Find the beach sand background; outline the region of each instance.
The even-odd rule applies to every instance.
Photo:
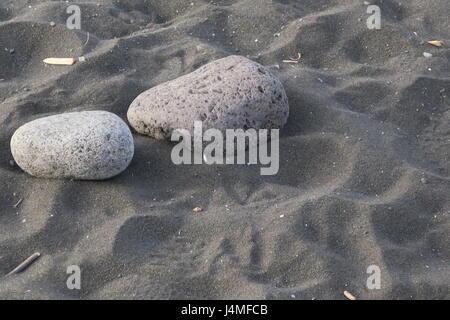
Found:
[[[361,299],[450,299],[450,255],[450,49],[428,46],[427,40],[441,40],[450,45],[450,7],[447,0],[369,1],[381,8],[382,30],[367,29],[367,4],[358,0],[148,0],[47,1],[29,0],[1,0],[0,5],[0,258],[0,298],[7,299],[106,299],[344,299],[344,289]],[[284,85],[290,102],[290,118],[281,135],[279,175],[260,177],[258,166],[173,165],[170,159],[171,144],[135,134],[136,153],[130,168],[115,178],[100,182],[35,179],[11,164],[10,137],[20,125],[37,118],[63,112],[87,110],[108,110],[126,119],[126,112],[133,99],[144,90],[190,72],[211,61],[233,54],[244,55],[270,68]],[[82,31],[66,29],[67,7],[73,3],[81,7]],[[81,266],[82,290],[67,289],[67,266]],[[381,271],[381,290],[369,290],[366,286],[368,266],[377,265]],[[49,66],[41,62],[47,57],[86,57],[72,66]],[[2,277],[36,251],[43,255],[23,273]],[[299,64],[281,62],[301,52]],[[193,212],[193,207],[203,207],[203,212]],[[423,51],[434,55],[425,59]]]

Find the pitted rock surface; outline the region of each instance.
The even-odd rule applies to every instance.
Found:
[[[242,56],[230,56],[212,62],[203,66],[191,73],[149,89],[138,96],[132,103],[128,111],[128,119],[133,128],[138,132],[159,139],[169,139],[173,131],[177,129],[187,129],[193,134],[194,121],[202,121],[203,129],[215,128],[223,132],[227,129],[279,129],[286,123],[289,113],[288,99],[282,84],[267,68]]]

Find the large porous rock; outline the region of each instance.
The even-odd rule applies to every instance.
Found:
[[[134,151],[134,144],[132,135],[127,124],[114,114],[103,111],[87,111],[61,114],[38,119],[30,122],[17,129],[11,140],[11,150],[15,161],[22,169],[33,176],[51,178],[65,178],[81,180],[98,180],[110,178],[120,173],[127,168],[133,157]]]
[[[172,132],[176,129],[187,129],[193,134],[194,121],[202,121],[203,129],[215,128],[223,131],[227,129],[279,129],[286,123],[289,112],[288,100],[284,89],[280,81],[265,67],[242,56],[230,56],[225,58],[217,60],[205,65],[193,72],[145,91],[133,101],[128,111],[128,119],[133,128],[138,132],[159,139],[170,138]]]

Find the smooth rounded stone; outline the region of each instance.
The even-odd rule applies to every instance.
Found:
[[[80,180],[100,180],[110,178],[120,173],[127,168],[133,158],[134,150],[133,138],[129,128],[125,122],[113,113],[102,111],[87,111],[61,114],[42,118],[29,122],[17,129],[11,140],[11,150],[16,164],[29,174],[37,177],[54,178],[64,178]]]
[[[137,132],[159,139],[169,139],[173,131],[177,129],[187,129],[193,135],[194,121],[202,121],[203,130],[214,128],[223,131],[227,129],[280,129],[287,121],[289,110],[288,99],[281,83],[267,68],[242,56],[230,56],[209,63],[191,73],[152,88],[140,94],[132,103],[127,114],[129,122]]]

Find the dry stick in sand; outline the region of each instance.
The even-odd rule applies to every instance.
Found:
[[[444,46],[444,42],[439,40],[430,40],[432,41],[427,41],[427,43],[436,47],[440,47]]]
[[[289,60],[283,60],[284,63],[293,63],[298,64],[300,59],[301,59],[302,55],[301,53],[298,53],[298,57],[296,58],[289,58]]]
[[[23,199],[22,198],[20,199],[19,200],[14,206],[13,204],[13,208],[18,208],[18,206],[22,203]]]
[[[87,32],[87,39],[83,46],[86,46],[88,43],[90,38],[90,34],[91,33]]]
[[[34,261],[40,257],[40,253],[38,252],[36,252],[24,261],[18,266],[10,272],[7,275],[7,276],[15,274],[23,271],[31,265]]]
[[[352,295],[349,291],[344,291],[343,293],[346,298],[350,300],[356,300],[356,297]]]
[[[76,59],[72,58],[48,58],[43,60],[44,63],[54,65],[73,65],[76,61]]]

